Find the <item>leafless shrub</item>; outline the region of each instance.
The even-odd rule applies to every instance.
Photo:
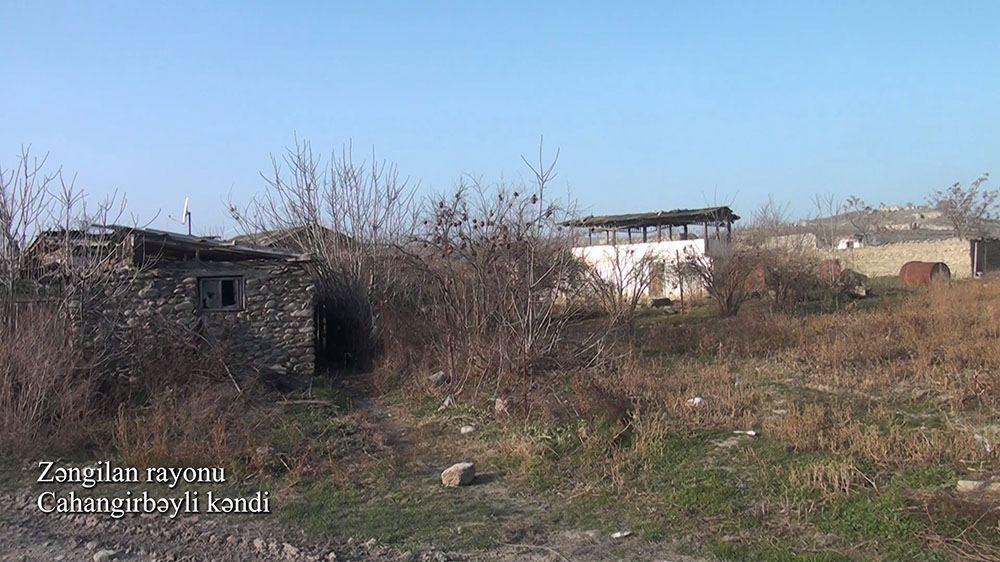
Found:
[[[816,226],[817,238],[819,243],[826,249],[834,248],[836,246],[837,228],[837,216],[842,210],[844,205],[833,193],[825,193],[821,194],[815,194],[812,199],[814,214],[813,222]]]
[[[124,293],[134,290],[134,279],[144,267],[123,263],[125,241],[98,225],[118,222],[125,210],[125,199],[115,195],[90,207],[74,176],[64,175],[61,169],[47,171],[45,157],[36,159],[24,148],[11,169],[0,167],[0,269],[4,290],[0,297],[0,449],[20,455],[66,450],[92,444],[109,416],[113,417],[119,406],[142,407],[153,393],[190,382],[223,381],[224,365],[208,356],[212,348],[190,340],[197,335],[168,323],[156,330],[157,346],[144,345],[139,336],[127,327]]]
[[[587,295],[593,297],[606,317],[611,328],[626,327],[633,323],[640,300],[650,287],[654,275],[666,276],[663,263],[656,260],[653,254],[645,253],[633,247],[610,245],[605,258],[597,264],[585,266]]]
[[[476,389],[486,383],[495,387],[524,378],[550,362],[569,316],[564,308],[571,305],[581,267],[571,253],[571,233],[559,225],[567,211],[554,200],[545,199],[547,186],[555,176],[554,163],[530,165],[535,182],[533,186],[487,185],[475,180],[463,181],[453,194],[433,199],[425,210],[419,242],[410,253],[410,264],[423,289],[415,306],[426,342],[459,379],[460,388],[471,374],[486,374]]]
[[[885,226],[886,216],[881,206],[875,207],[868,204],[858,196],[854,195],[847,198],[843,206],[843,211],[848,217],[849,221],[853,227],[856,235],[866,242],[871,242],[874,235],[882,230]]]
[[[350,144],[326,159],[316,156],[309,142],[298,141],[280,157],[272,157],[271,171],[261,174],[266,185],[263,193],[242,207],[230,202],[230,214],[242,231],[257,243],[265,243],[264,238],[271,237],[280,244],[312,254],[322,319],[333,332],[331,339],[338,347],[327,351],[337,363],[363,367],[369,364],[385,332],[382,315],[406,284],[399,281],[399,253],[394,249],[412,239],[415,224],[414,185],[400,175],[395,165],[372,156],[370,161],[355,162]]]
[[[989,180],[989,174],[983,174],[975,180],[966,188],[957,182],[948,188],[935,191],[928,197],[928,203],[941,212],[951,224],[957,235],[963,238],[968,238],[988,235],[988,222],[996,217],[997,198],[1000,194],[1000,189],[988,189],[986,185]]]
[[[819,261],[816,256],[781,248],[773,248],[764,253],[761,258],[765,283],[771,294],[774,303],[777,308],[790,309],[796,305],[803,302],[813,293],[822,287],[819,275]]]
[[[755,248],[758,263],[751,277],[751,283],[762,284],[773,299],[775,308],[789,309],[804,301],[821,286],[819,275],[820,257],[816,247],[816,236],[805,229],[797,228],[790,219],[789,205],[780,203],[769,197],[766,203],[756,210],[749,226],[741,235],[744,241]]]
[[[816,247],[816,235],[793,224],[789,217],[789,206],[770,198],[755,211],[748,226],[736,232],[731,242],[714,245],[710,254],[702,255],[689,253],[681,266],[696,278],[719,307],[720,316],[734,316],[745,301],[757,294],[769,294],[776,308],[789,309],[802,302],[821,286],[819,275],[820,257]]]
[[[697,279],[711,298],[718,304],[720,316],[735,316],[740,308],[758,289],[755,277],[760,275],[761,251],[755,247],[735,239],[730,243],[717,247],[711,256],[688,252],[684,259],[684,266],[691,276]]]
[[[45,450],[55,452],[71,450],[86,439],[86,430],[97,405],[94,399],[98,386],[96,377],[91,373],[81,370],[79,353],[71,338],[65,319],[54,310],[43,305],[13,311],[7,302],[8,313],[19,314],[19,323],[0,322],[0,440],[0,449],[8,454],[29,455]]]

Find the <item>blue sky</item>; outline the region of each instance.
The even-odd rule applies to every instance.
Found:
[[[144,217],[177,212],[185,194],[192,197],[196,228],[215,228],[225,223],[224,201],[230,190],[241,200],[262,187],[257,172],[297,134],[325,151],[350,139],[361,154],[374,147],[429,191],[447,190],[463,172],[493,178],[523,174],[520,155],[535,153],[540,134],[548,147],[561,149],[558,186],[570,192],[583,210],[597,212],[641,211],[730,201],[746,214],[771,194],[807,215],[812,193],[859,194],[869,201],[921,201],[930,190],[1000,169],[1000,2],[681,2],[621,3],[417,2],[296,2],[45,3],[4,0],[0,6],[0,71],[5,85],[0,103],[0,162],[7,163],[25,142],[79,174],[81,184],[97,196],[115,188],[128,193],[132,210]]]

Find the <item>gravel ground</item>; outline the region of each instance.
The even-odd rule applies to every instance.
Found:
[[[591,560],[660,560],[666,562],[695,562],[695,558],[676,554],[668,545],[645,544],[637,541],[625,544],[588,532],[560,532],[548,538],[545,544],[511,544],[485,550],[464,552],[430,550],[404,551],[378,544],[373,540],[367,542],[353,541],[336,545],[291,538],[262,518],[238,518],[197,515],[180,517],[173,520],[157,516],[134,515],[115,520],[105,516],[41,514],[37,509],[32,492],[0,495],[0,561],[204,561],[331,561],[338,560],[435,562],[456,561],[488,561],[493,562]]]
[[[231,561],[256,560],[313,561],[352,560],[399,560],[402,554],[371,544],[317,545],[278,536],[260,519],[239,519],[200,515],[184,516],[171,520],[161,516],[132,515],[116,520],[106,516],[41,514],[35,504],[35,496],[29,493],[0,496],[0,560],[58,560],[73,561],[110,560],[208,560]]]

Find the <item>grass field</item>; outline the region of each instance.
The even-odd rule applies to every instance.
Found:
[[[956,481],[1000,478],[1000,281],[974,279],[910,293],[882,280],[867,299],[812,302],[791,313],[772,311],[765,300],[748,303],[735,318],[719,318],[708,303],[683,314],[643,311],[632,329],[608,338],[598,359],[537,372],[518,392],[504,394],[509,412],[497,412],[493,389],[476,394],[429,383],[426,366],[403,374],[387,363],[372,373],[319,377],[311,390],[280,400],[247,392],[236,398],[230,385],[168,389],[144,407],[106,422],[112,449],[83,449],[62,459],[108,458],[124,464],[196,465],[225,464],[239,488],[273,490],[277,525],[327,542],[374,541],[400,551],[431,549],[474,553],[512,547],[553,559],[661,559],[666,556],[735,560],[1000,560],[1000,497],[956,492]],[[478,478],[472,487],[442,488],[440,471],[461,460],[476,462]],[[605,327],[600,317],[576,322],[563,344],[568,355]],[[0,471],[6,487],[16,487],[19,471]]]
[[[309,409],[287,419],[297,437],[283,444],[286,451],[311,442],[310,462],[282,478],[292,499],[284,520],[315,534],[373,538],[403,547],[480,548],[498,544],[539,543],[563,531],[632,532],[627,541],[669,545],[680,552],[731,560],[996,560],[1000,553],[1000,506],[996,497],[963,495],[954,491],[958,479],[986,480],[1000,475],[997,448],[1000,436],[1000,283],[968,281],[911,294],[882,284],[870,300],[839,304],[833,311],[779,314],[751,304],[735,318],[719,319],[702,309],[689,316],[647,314],[640,317],[630,350],[598,368],[549,374],[517,416],[497,416],[491,397],[459,398],[457,407],[437,408],[447,391],[418,384],[377,397],[373,403],[324,413]],[[476,486],[444,490],[437,481],[440,470],[462,460],[475,460],[481,477]],[[325,441],[348,443],[317,455],[316,446]],[[460,425],[475,424],[475,433],[459,435]]]

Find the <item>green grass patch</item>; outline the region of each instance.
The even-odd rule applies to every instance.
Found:
[[[470,492],[471,488],[453,489],[443,488],[435,477],[414,478],[382,481],[370,488],[344,483],[316,483],[306,488],[299,499],[281,510],[284,521],[314,536],[345,540],[351,537],[358,539],[375,538],[381,543],[407,547],[448,545],[457,548],[481,548],[499,543],[501,530],[508,521],[516,520],[517,510],[509,502]]]
[[[772,546],[751,545],[736,543],[713,543],[710,548],[711,553],[718,558],[723,560],[741,562],[833,562],[852,561],[851,557],[835,551],[815,552],[797,552],[791,549]]]
[[[822,508],[815,521],[819,529],[837,535],[852,544],[863,543],[892,559],[901,560],[936,560],[940,556],[927,550],[920,537],[926,526],[908,512],[903,496],[895,491],[859,494],[831,502]]]

